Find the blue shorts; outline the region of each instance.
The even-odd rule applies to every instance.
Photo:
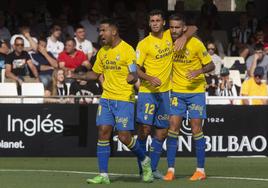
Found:
[[[122,101],[112,100],[101,98],[99,103],[96,120],[96,124],[97,126],[108,125],[114,126],[118,131],[129,131],[134,130],[134,103],[130,102],[126,102]]]
[[[141,91],[138,95],[137,110],[137,119],[136,121],[141,124],[150,125],[151,125],[155,126],[159,128],[168,128],[169,124],[170,103],[170,92],[168,91],[169,92],[157,93],[141,93]]]
[[[192,118],[198,119],[196,118],[205,119],[206,117],[206,104],[205,93],[180,93],[172,92],[171,95],[171,104],[170,115],[174,115],[181,116],[187,118],[194,119]],[[188,110],[188,115],[187,113]]]

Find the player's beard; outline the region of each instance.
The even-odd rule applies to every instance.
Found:
[[[175,33],[171,34],[173,42],[175,41],[182,36],[183,33]]]

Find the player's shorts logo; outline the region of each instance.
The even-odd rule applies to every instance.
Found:
[[[161,114],[163,115],[158,115],[157,119],[158,117],[158,120],[165,120],[165,121],[169,120],[169,115],[167,114]]]
[[[144,120],[148,120],[148,115],[144,115]]]
[[[122,123],[123,127],[126,127],[128,122],[128,117],[115,117],[116,124],[117,123]]]

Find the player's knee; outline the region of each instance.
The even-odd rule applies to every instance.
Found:
[[[201,132],[202,132],[202,127],[199,125],[195,125],[197,126],[192,126],[192,131],[193,135],[197,134]]]
[[[156,138],[161,141],[164,141],[166,139],[168,131],[168,129],[159,129],[157,130],[156,131],[155,138]]]
[[[149,135],[151,134],[151,127],[149,126],[140,126],[138,130],[138,135],[140,139],[146,139],[148,136]]]
[[[119,134],[118,137],[121,142],[126,145],[128,145],[131,141],[131,136],[126,134]]]
[[[109,128],[111,127],[106,127],[100,126],[98,130],[98,139],[103,140],[110,140],[110,136],[111,136],[112,129]]]
[[[180,128],[178,121],[176,121],[172,118],[170,118],[169,123],[170,123],[169,126],[169,130],[177,132],[179,131],[179,126]]]
[[[167,135],[158,135],[154,137],[156,138],[156,139],[160,141],[164,141],[166,139]]]

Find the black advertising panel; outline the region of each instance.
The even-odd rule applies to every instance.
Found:
[[[206,140],[206,156],[244,156],[263,155],[268,156],[267,144],[268,136],[268,106],[242,106],[220,105],[207,106],[207,119],[203,121],[203,130]],[[189,120],[184,120],[181,127],[180,135],[178,141],[178,149],[177,156],[195,156],[195,148],[194,141],[192,137],[191,129]],[[118,140],[117,136],[114,136],[113,140],[115,141],[113,153],[115,155],[125,156],[128,149]],[[150,136],[147,140],[147,149],[148,149],[152,139]],[[167,149],[164,141],[163,152]]]
[[[46,105],[40,104],[25,104],[21,105],[15,104],[10,104],[8,105],[0,105],[0,156],[85,156],[94,155],[96,150],[95,141],[97,139],[95,125],[96,105],[92,105],[89,110],[88,106],[70,105],[58,105],[50,104]],[[90,142],[91,138],[94,142]]]
[[[0,104],[0,156],[96,156],[97,129],[95,121],[97,105],[50,104]],[[206,139],[206,156],[236,156],[263,155],[268,156],[267,146],[268,128],[268,106],[244,106],[212,105],[207,107],[208,118],[203,123],[203,128]],[[189,120],[184,120],[182,125],[178,142],[178,156],[195,156],[195,147],[191,132],[190,124]],[[115,133],[111,140],[112,144],[112,156],[133,156],[123,144],[118,139]],[[151,142],[151,136],[147,141],[147,149]],[[165,154],[166,146],[164,142],[163,149],[163,157]]]

